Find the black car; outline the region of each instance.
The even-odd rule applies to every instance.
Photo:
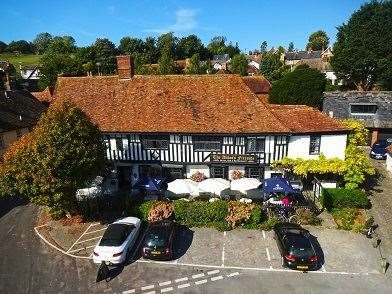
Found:
[[[176,223],[172,221],[162,221],[149,224],[143,241],[142,252],[142,256],[146,258],[152,259],[156,259],[173,260],[173,240],[175,235],[176,229]]]
[[[288,223],[278,223],[274,228],[275,236],[282,258],[282,266],[303,271],[314,270],[318,268],[318,263],[320,258],[317,254],[312,242],[310,232],[296,224]]]
[[[387,156],[387,151],[386,149],[391,143],[385,140],[381,140],[372,145],[370,153],[370,158],[385,160]]]

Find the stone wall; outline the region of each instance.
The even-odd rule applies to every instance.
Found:
[[[364,120],[368,128],[392,128],[392,91],[365,92],[361,91],[349,91],[345,92],[325,92],[324,95],[323,112],[336,118],[354,118]],[[350,104],[354,104],[357,103],[373,103],[378,105],[377,113],[373,115],[352,115],[350,112]]]

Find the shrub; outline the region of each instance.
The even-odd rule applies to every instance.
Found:
[[[196,182],[200,182],[206,179],[206,176],[201,172],[197,171],[197,172],[191,175],[190,179]]]
[[[278,223],[279,223],[279,219],[275,216],[271,216],[264,222],[260,225],[260,229],[266,230],[267,231],[272,230],[274,226]]]
[[[152,204],[152,205],[149,211],[148,216],[148,221],[150,222],[154,222],[164,220],[169,218],[173,215],[174,209],[173,205],[171,202],[167,201],[157,201]]]
[[[218,228],[216,229],[227,227],[226,219],[228,212],[228,204],[226,201],[220,200],[211,203],[209,202],[193,201],[189,202],[180,200],[176,200],[174,203],[174,213],[176,221],[187,226],[192,227],[201,227],[205,226]]]
[[[300,207],[302,208],[298,208],[295,213],[297,217],[299,224],[304,225],[320,225],[321,223],[321,219],[316,216],[310,209]]]
[[[327,188],[329,189],[324,189],[321,198],[321,203],[326,209],[330,211],[334,208],[341,208],[345,207],[352,208],[367,208],[369,204],[369,201],[366,195],[363,191],[357,189],[335,188]]]
[[[129,214],[137,217],[144,221],[148,222],[148,216],[149,212],[156,201],[155,200],[151,200],[149,201],[137,202],[133,202],[129,211]]]
[[[332,210],[332,214],[333,218],[339,229],[347,230],[351,230],[352,228],[358,212],[358,209],[354,208],[349,208],[345,207],[347,208],[335,208]]]
[[[228,204],[228,215],[226,218],[226,220],[232,228],[234,228],[240,224],[245,222],[248,221],[251,216],[252,211],[255,209],[255,205],[253,204],[242,203],[237,201],[230,201]]]

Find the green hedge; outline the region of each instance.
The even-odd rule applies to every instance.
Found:
[[[174,212],[176,221],[187,226],[192,227],[201,227],[205,226],[210,227],[214,227],[220,230],[228,230],[228,225],[226,219],[228,212],[228,205],[227,201],[219,200],[214,202],[194,201],[174,200]]]
[[[367,197],[365,192],[357,189],[333,188],[322,189],[324,190],[321,196],[321,202],[323,206],[330,212],[333,208],[367,208],[369,205],[369,201]]]
[[[228,213],[228,201],[220,200],[214,202],[202,201],[195,201],[173,200],[174,208],[174,216],[176,221],[181,224],[191,227],[211,227],[221,231],[230,230],[230,228],[226,220]],[[146,222],[147,222],[148,212],[155,201],[141,201],[139,202],[133,202],[128,212],[129,214],[137,217]],[[247,222],[243,224],[243,227],[249,229],[258,229],[262,223],[266,222],[267,218],[262,212],[260,204],[255,207],[257,208],[252,211],[251,216]]]

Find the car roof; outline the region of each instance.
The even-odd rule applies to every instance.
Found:
[[[285,242],[287,246],[297,248],[312,248],[311,242],[310,241],[308,237],[307,237],[303,234],[294,233],[290,231],[291,232],[286,233],[284,237],[284,242]]]
[[[117,239],[121,239],[122,236],[124,236],[124,234],[128,234],[132,231],[131,228],[133,229],[135,225],[131,224],[117,223],[112,223],[114,224],[110,224],[106,230],[103,236],[103,238]]]

